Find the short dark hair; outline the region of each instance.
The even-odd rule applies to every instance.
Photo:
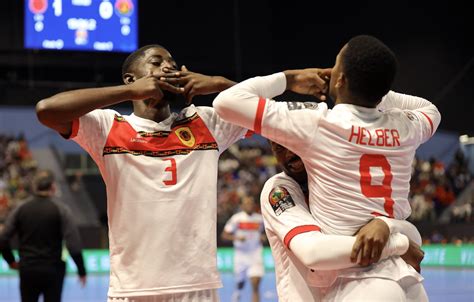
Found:
[[[342,67],[348,80],[348,89],[354,97],[365,103],[376,104],[390,89],[394,80],[397,71],[398,65],[396,57],[389,47],[375,37],[366,35],[360,35],[350,39],[342,56]]]
[[[50,190],[52,187],[55,179],[54,176],[53,172],[49,170],[41,170],[36,173],[36,174],[33,180],[33,187],[35,192],[46,191]]]
[[[134,64],[137,60],[137,59],[141,58],[148,49],[155,48],[163,48],[164,50],[164,47],[158,44],[151,44],[142,47],[130,54],[125,60],[122,65],[122,76],[126,74],[127,73],[131,72],[132,69]]]

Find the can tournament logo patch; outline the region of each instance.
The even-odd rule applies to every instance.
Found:
[[[273,188],[269,195],[269,201],[272,208],[277,216],[281,214],[286,210],[295,206],[295,204],[291,196],[287,190],[284,187],[278,186],[274,188]]]

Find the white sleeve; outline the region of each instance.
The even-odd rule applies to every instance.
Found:
[[[333,270],[357,266],[357,264],[351,262],[350,257],[352,252],[352,248],[356,240],[356,236],[326,235],[321,233],[304,200],[304,195],[296,186],[289,183],[284,184],[280,183],[275,184],[267,181],[261,193],[261,202],[262,214],[264,218],[265,228],[273,232],[284,244],[305,265],[316,270]],[[395,255],[402,255],[407,251],[409,242],[406,236],[398,234],[392,234],[382,253],[382,259]]]
[[[72,133],[69,139],[71,139],[78,143],[81,147],[86,150],[97,163],[102,158],[103,148],[104,147],[115,117],[117,113],[116,111],[105,109],[98,109],[88,113],[73,121]]]
[[[219,116],[225,120],[254,131],[288,148],[299,155],[304,151],[302,145],[307,146],[311,145],[301,143],[313,140],[320,118],[327,110],[327,105],[324,103],[298,103],[276,102],[270,99],[283,93],[286,88],[286,76],[282,73],[277,73],[269,76],[251,78],[232,87],[220,93],[213,102],[214,107]]]
[[[348,268],[359,265],[350,261],[350,257],[352,252],[352,248],[356,240],[355,236],[329,235],[325,235],[321,233],[313,232],[301,234],[293,239],[290,246],[292,251],[304,265],[312,269],[319,270],[334,270]],[[396,255],[403,255],[408,250],[409,244],[408,238],[404,235],[399,233],[390,234],[389,240],[382,251],[381,260]]]
[[[413,123],[420,135],[420,142],[422,143],[427,141],[436,131],[441,121],[441,116],[436,106],[427,100],[419,97],[389,91],[389,92],[382,100],[378,107],[380,110],[384,111],[396,108],[402,110]]]
[[[405,220],[399,220],[382,216],[379,216],[375,219],[380,219],[384,221],[388,226],[391,234],[396,233],[401,233],[405,235],[411,240],[415,242],[417,244],[421,246],[422,242],[421,234],[419,232],[415,226],[411,223]]]
[[[223,153],[227,148],[237,141],[244,137],[248,130],[237,125],[224,121],[216,112],[213,107],[196,107],[196,109],[219,146],[219,153]]]
[[[237,227],[236,219],[236,215],[234,214],[227,222],[225,225],[224,230],[226,232],[232,234],[236,231]]]
[[[271,230],[287,248],[294,237],[301,233],[310,232],[319,232],[320,228],[310,213],[305,201],[302,191],[295,185],[288,183],[274,183],[268,180],[265,184],[261,194],[261,208],[265,229]]]

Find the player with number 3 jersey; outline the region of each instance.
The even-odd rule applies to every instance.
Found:
[[[176,94],[183,94],[190,100],[194,95],[214,93],[234,84],[230,81],[220,77],[210,77],[190,72],[183,68],[178,72],[175,62],[167,50],[157,44],[141,48],[129,56],[123,66],[123,79],[127,85],[71,91],[59,94],[40,102],[37,106],[38,116],[41,122],[80,144],[91,156],[97,164],[107,188],[107,197],[110,250],[110,274],[109,301],[218,301],[216,288],[222,287],[216,264],[216,223],[217,167],[219,155],[246,133],[245,129],[228,123],[219,118],[212,108],[189,106],[178,113],[170,113],[169,103]],[[113,110],[100,108],[127,100],[134,100],[134,114],[122,115]],[[166,76],[176,81],[173,85],[166,82]]]

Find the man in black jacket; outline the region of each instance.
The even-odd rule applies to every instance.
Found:
[[[63,238],[70,254],[77,266],[80,283],[84,286],[86,282],[86,273],[83,261],[79,232],[69,209],[63,204],[52,199],[55,190],[54,177],[52,172],[44,170],[38,172],[33,181],[34,198],[13,210],[8,217],[4,229],[0,234],[0,249],[4,258],[9,264],[11,268],[19,268],[21,297],[23,302],[37,302],[42,293],[46,302],[55,302],[60,301],[65,271],[65,263],[61,260]],[[16,232],[19,238],[19,249],[20,263],[16,262],[9,245],[9,241]]]

